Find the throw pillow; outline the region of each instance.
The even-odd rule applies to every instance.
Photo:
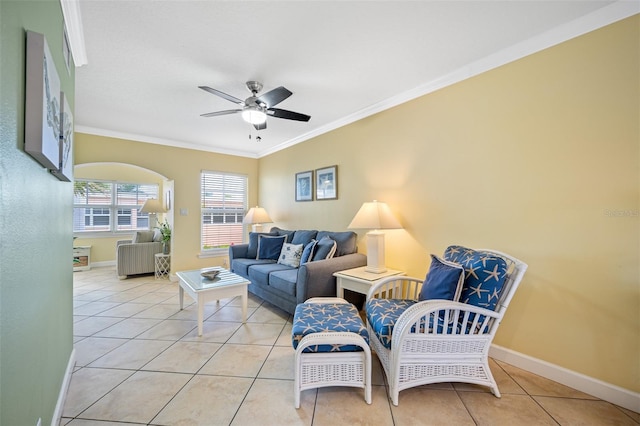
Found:
[[[312,258],[313,261],[329,259],[334,256],[336,250],[337,244],[334,240],[327,236],[326,236],[319,240],[316,246],[315,252]]]
[[[260,235],[258,239],[258,248],[257,259],[266,259],[277,260],[279,257],[283,246],[286,241],[287,235],[279,236],[272,236]]]
[[[431,257],[432,261],[419,295],[419,300],[445,299],[446,300],[458,301],[461,293],[465,275],[465,269],[459,264],[444,260],[432,254]]]
[[[330,238],[335,241],[337,245],[336,248],[335,256],[342,256],[348,254],[357,253],[357,234],[352,231],[337,232],[323,231],[319,231],[316,239],[320,240],[326,236]]]
[[[465,268],[466,275],[461,295],[459,301],[491,310],[495,310],[498,301],[501,295],[503,287],[506,281],[508,268],[506,261],[501,257],[481,252],[461,246],[449,246],[445,252],[445,259],[459,263]]]
[[[278,236],[287,235],[287,240],[291,243],[298,244],[300,243],[294,243],[293,241],[295,237],[295,233],[298,231],[292,230],[285,230],[278,227],[273,227],[270,229],[270,233]]]
[[[317,231],[315,230],[296,230],[294,237],[291,243],[296,244],[301,244],[306,245],[313,240],[316,239]]]
[[[317,243],[318,242],[314,239],[307,244],[305,246],[302,253],[300,263],[302,265],[312,260],[313,256]]]
[[[161,242],[162,240],[162,234],[160,230],[161,229],[156,228],[154,231],[152,242]]]
[[[284,243],[281,250],[279,258],[277,263],[281,264],[295,268],[298,268],[300,264],[303,248],[304,246],[301,244],[297,245],[286,243]]]
[[[269,235],[274,236],[277,234],[271,232],[267,233],[261,233],[249,232],[249,241],[247,251],[247,258],[253,259],[257,258],[258,240],[260,235]]]
[[[154,231],[137,231],[134,237],[132,242],[135,243],[146,243],[151,242],[153,241]]]

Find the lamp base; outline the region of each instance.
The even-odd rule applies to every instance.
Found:
[[[364,270],[371,273],[378,274],[386,272],[387,270],[384,263],[385,253],[384,240],[385,236],[383,232],[376,230],[367,233],[367,265]]]
[[[252,227],[252,232],[257,233],[263,232],[262,231],[263,227],[262,224],[253,224]]]
[[[153,230],[156,227],[157,223],[157,214],[155,213],[148,213],[149,226],[149,230]]]
[[[366,272],[377,274],[383,273],[388,271],[387,270],[386,267],[379,268],[369,267],[371,266],[366,266],[364,269],[365,273]]]

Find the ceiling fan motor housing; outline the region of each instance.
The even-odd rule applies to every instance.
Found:
[[[248,81],[247,80],[246,85],[249,91],[255,95],[262,90],[263,86],[261,82],[255,81]]]

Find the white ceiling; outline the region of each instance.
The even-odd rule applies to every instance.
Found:
[[[79,0],[88,64],[76,69],[75,123],[76,131],[257,158],[469,76],[618,19],[621,2],[601,1],[220,1]],[[269,117],[267,130],[257,132],[237,115],[203,118],[199,114],[238,107],[234,104],[197,88],[204,84],[244,100],[250,94],[245,87],[246,80],[260,80],[264,85],[263,93],[281,85],[294,93],[277,107],[312,115],[308,123]]]

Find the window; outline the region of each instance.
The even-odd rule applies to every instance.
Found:
[[[109,181],[93,181],[77,179],[74,184],[74,196],[73,229],[75,233],[92,232],[114,233],[118,232],[145,229],[149,229],[149,219],[148,214],[138,212],[147,199],[158,198],[159,186],[155,184],[122,183]]]
[[[231,245],[244,243],[244,227],[242,222],[247,209],[247,193],[248,181],[247,176],[217,172],[207,172],[203,171],[201,175],[201,251],[209,251],[227,248]]]

